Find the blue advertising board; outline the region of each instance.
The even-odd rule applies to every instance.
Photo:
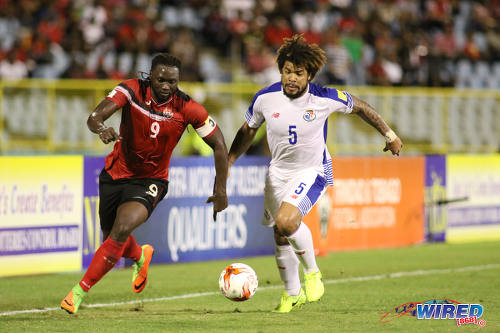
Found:
[[[155,263],[160,263],[211,260],[270,254],[274,253],[273,230],[262,225],[264,188],[269,159],[265,157],[241,157],[233,167],[227,183],[227,190],[229,205],[226,210],[218,214],[215,222],[213,218],[213,206],[204,202],[212,193],[215,174],[213,157],[184,157],[172,159],[169,171],[169,187],[167,195],[164,200],[160,202],[150,218],[133,233],[139,244],[149,243],[155,247]],[[104,157],[85,157],[84,162],[83,255],[82,268],[87,268],[95,252],[102,242],[98,212],[99,203],[98,188],[98,176],[104,164]]]
[[[149,243],[155,247],[155,263],[184,262],[274,254],[274,245],[272,229],[262,226],[264,188],[269,159],[265,157],[241,157],[233,167],[227,185],[228,207],[213,220],[213,206],[204,202],[212,194],[215,174],[213,157],[186,157],[173,159],[169,169],[169,187],[167,196],[157,207],[147,222],[133,232],[139,244]]]
[[[83,239],[82,246],[82,268],[87,269],[95,252],[102,242],[102,236],[101,232],[98,212],[99,204],[99,193],[98,180],[100,172],[104,166],[104,157],[84,157],[84,169],[83,190],[84,194],[83,199],[83,226],[82,235]]]

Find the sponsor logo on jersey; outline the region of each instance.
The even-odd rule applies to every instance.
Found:
[[[315,114],[314,110],[306,110],[303,116],[303,119],[308,122],[309,122],[313,121],[316,117],[316,112]]]
[[[163,110],[162,112],[166,118],[172,118],[174,116],[173,113],[172,109],[168,106],[166,106]]]
[[[280,114],[281,113],[276,112],[272,114],[272,117],[275,118],[279,118]]]

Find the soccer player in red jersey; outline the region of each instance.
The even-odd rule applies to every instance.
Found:
[[[158,203],[166,195],[168,186],[168,168],[172,152],[187,126],[191,124],[196,131],[214,151],[216,177],[213,195],[208,198],[207,203],[213,203],[213,216],[227,207],[226,183],[228,162],[227,157],[227,149],[222,133],[216,123],[202,106],[178,89],[178,84],[181,64],[178,59],[164,52],[153,57],[149,78],[145,79],[130,79],[119,84],[111,92],[96,108],[88,118],[87,125],[105,144],[115,142],[113,151],[106,157],[105,166],[99,177],[99,192],[100,198],[99,215],[104,241],[96,252],[83,278],[69,293],[61,303],[61,308],[72,314],[77,312],[82,301],[89,290],[96,283],[123,257],[135,260],[132,286],[135,293],[140,293],[147,283],[147,272],[153,253],[153,247],[149,245],[139,246],[131,233],[136,228],[147,220]],[[119,109],[123,109],[119,134],[111,127],[105,126],[104,121]]]

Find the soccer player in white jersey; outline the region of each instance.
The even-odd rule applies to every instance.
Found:
[[[238,131],[229,151],[229,167],[248,149],[259,127],[267,121],[267,138],[272,157],[266,181],[263,224],[274,227],[276,261],[285,291],[275,311],[285,313],[305,303],[317,301],[324,295],[324,288],[321,273],[316,262],[311,232],[302,219],[318,200],[328,186],[333,184],[332,164],[330,155],[326,147],[327,122],[328,116],[334,112],[346,114],[356,114],[386,137],[385,151],[391,151],[393,155],[399,155],[403,143],[375,110],[365,102],[345,92],[311,83],[316,74],[324,65],[326,61],[325,52],[315,44],[308,44],[302,36],[296,35],[291,38],[285,38],[283,44],[278,51],[277,63],[281,74],[281,81],[260,90],[254,97],[245,117],[246,121]],[[299,273],[299,262],[304,266],[305,292],[301,287]]]

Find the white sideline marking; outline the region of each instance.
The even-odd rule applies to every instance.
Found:
[[[326,280],[323,282],[326,284],[332,284],[353,282],[379,280],[390,278],[395,278],[413,276],[437,274],[443,274],[459,272],[478,271],[489,269],[495,269],[500,268],[500,264],[486,264],[488,265],[469,266],[458,268],[420,270],[405,272],[400,272],[369,276],[338,279]],[[219,291],[213,292],[206,292],[155,298],[151,298],[121,302],[107,303],[99,303],[84,305],[85,308],[106,307],[151,302],[169,301],[174,300],[192,298],[207,296],[218,295]],[[48,308],[24,310],[13,311],[0,313],[0,316],[8,316],[29,313],[39,313],[60,310],[60,307],[54,307],[52,308]],[[279,288],[283,288],[280,284],[279,286],[274,286],[258,287],[259,291]]]

